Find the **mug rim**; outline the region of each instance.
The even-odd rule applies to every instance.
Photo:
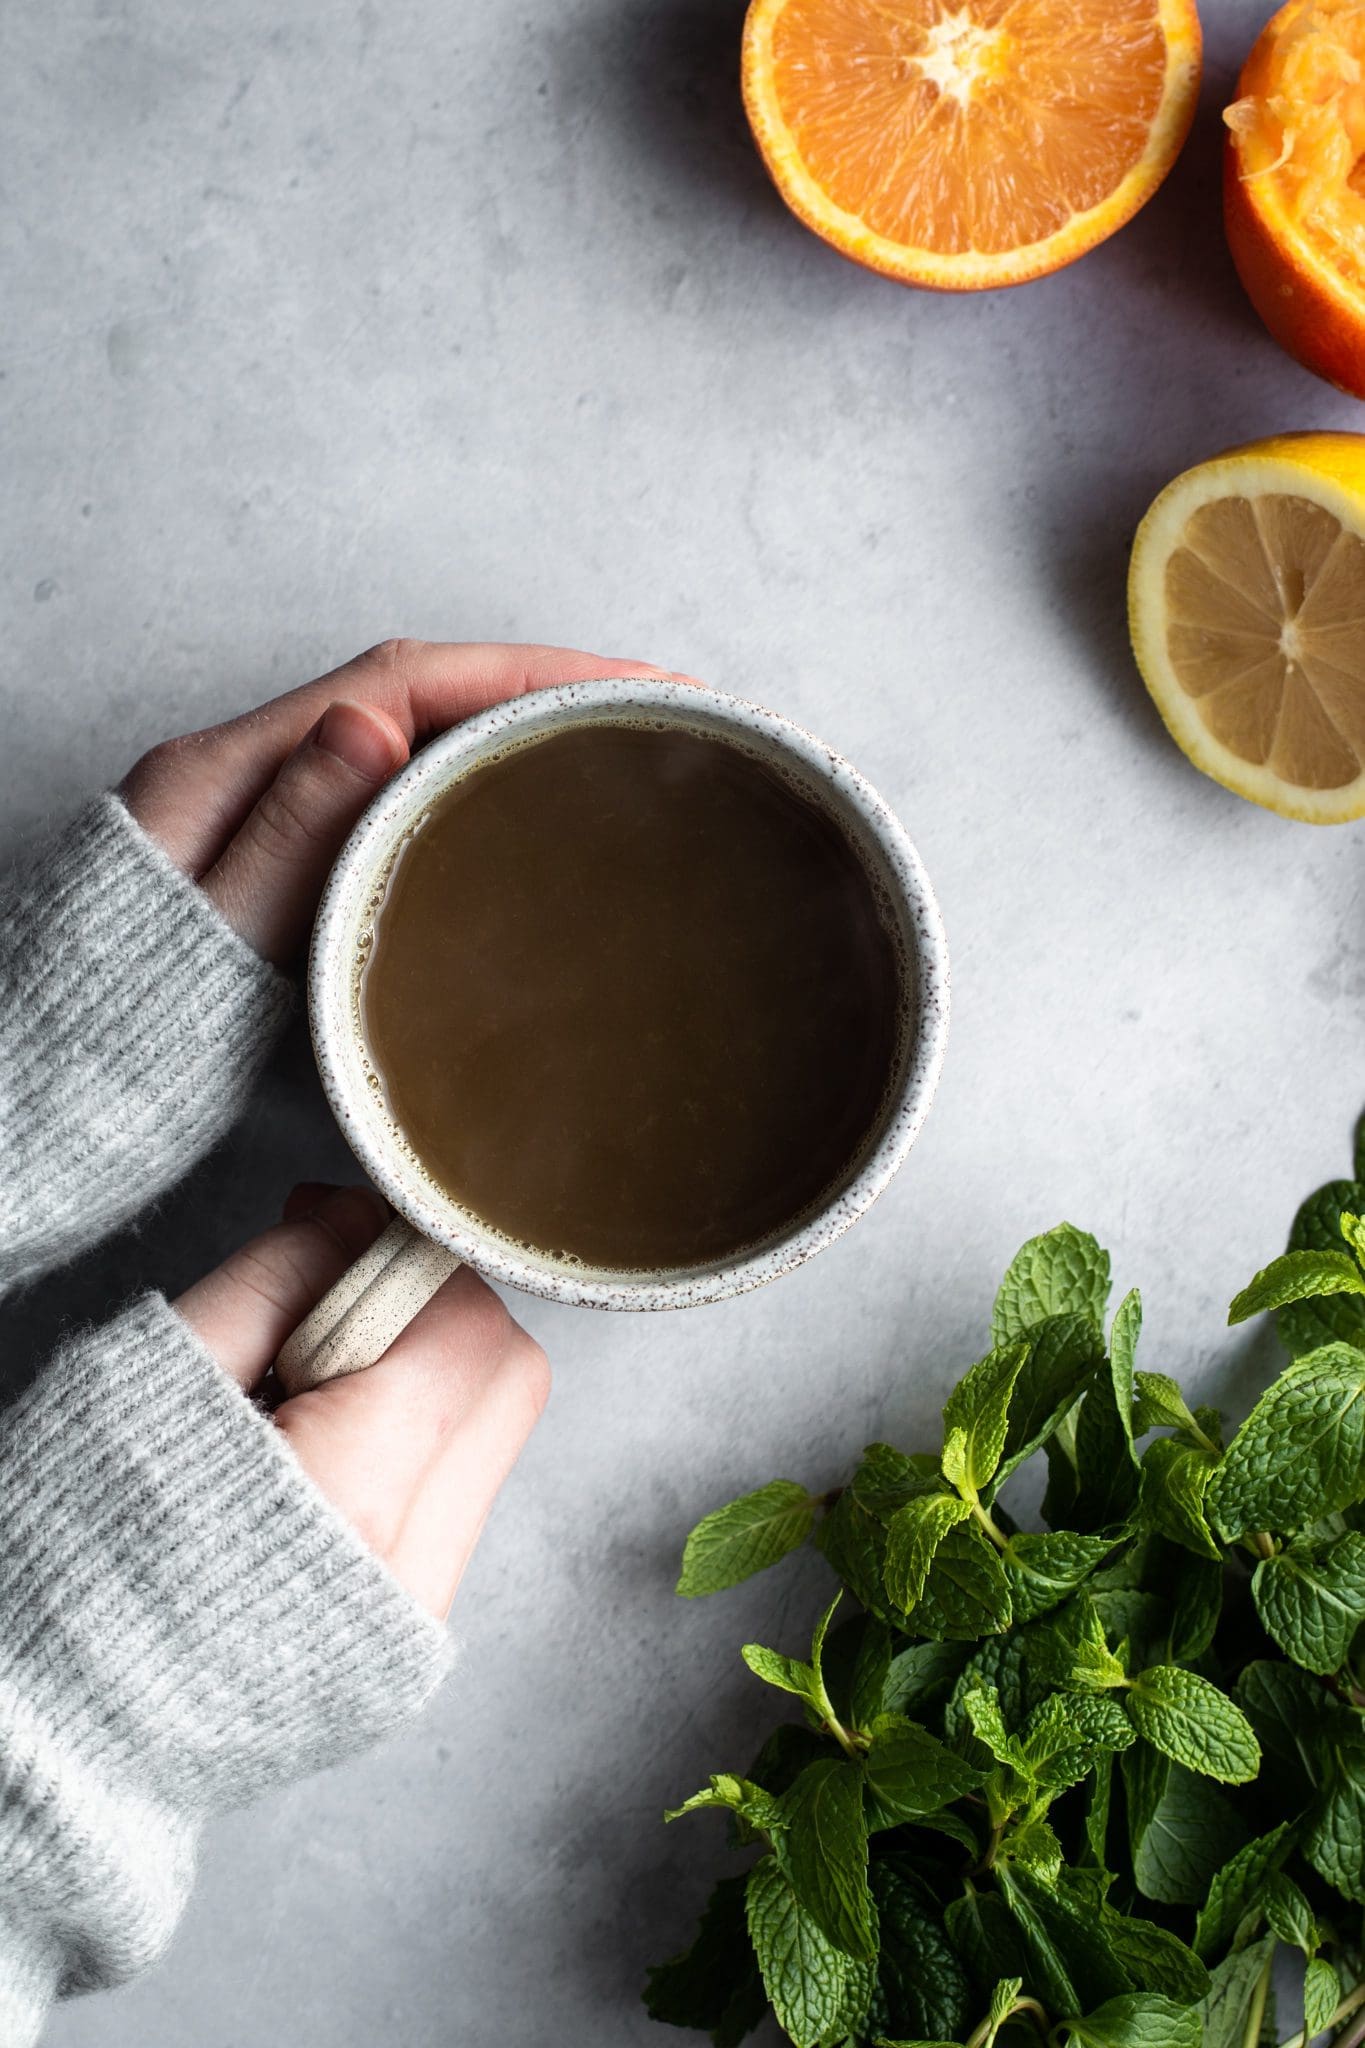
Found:
[[[946,933],[932,885],[909,835],[877,791],[846,760],[801,726],[763,707],[705,686],[646,677],[622,677],[563,684],[519,695],[475,714],[433,738],[375,795],[348,837],[324,885],[310,945],[307,975],[309,1022],[315,1060],[329,1106],[352,1152],[397,1214],[487,1278],[542,1298],[594,1308],[643,1311],[715,1302],[768,1283],[826,1249],[863,1215],[891,1181],[919,1133],[937,1086],[946,1049],[950,985]],[[699,713],[695,721],[775,743],[807,775],[816,793],[834,792],[833,815],[850,808],[893,882],[915,961],[918,1007],[913,1044],[874,1141],[854,1174],[823,1205],[763,1245],[700,1269],[612,1275],[537,1258],[482,1228],[431,1182],[403,1169],[393,1120],[375,1107],[379,1093],[373,1084],[356,1089],[353,1071],[358,1046],[352,1020],[355,928],[406,827],[459,778],[462,763],[505,732],[509,744],[520,735],[613,708]]]

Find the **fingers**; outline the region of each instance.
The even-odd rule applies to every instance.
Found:
[[[296,954],[305,939],[324,879],[346,836],[369,799],[407,758],[407,740],[383,711],[341,700],[331,703],[311,732],[287,759],[215,864],[203,875],[201,887],[229,923],[264,958],[282,966]]]
[[[132,814],[186,872],[198,877],[212,866],[292,751],[298,747],[331,703],[341,698],[390,718],[409,746],[488,706],[534,689],[598,677],[647,676],[690,681],[649,665],[541,645],[433,643],[400,639],[383,642],[331,673],[224,724],[162,744],[136,764],[120,790]]]
[[[394,639],[380,643],[329,674],[273,701],[239,722],[295,742],[330,700],[341,695],[386,712],[413,745],[493,704],[542,688],[603,677],[681,679],[651,665],[537,644],[439,643]]]
[[[375,1366],[286,1401],[275,1417],[307,1471],[416,1599],[438,1616],[446,1612],[498,1489],[524,1444],[549,1392],[545,1356],[478,1276],[464,1268],[445,1284]]]
[[[175,1307],[222,1366],[242,1387],[253,1389],[269,1369],[283,1342],[307,1313],[375,1239],[389,1218],[386,1204],[369,1188],[320,1190],[320,1199],[301,1214],[293,1197],[291,1218],[256,1238],[180,1296]]]

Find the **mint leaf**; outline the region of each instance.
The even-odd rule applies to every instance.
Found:
[[[1210,1976],[1202,1961],[1174,1933],[1149,1921],[1115,1909],[1106,1903],[1101,1912],[1102,1928],[1118,1958],[1134,1982],[1190,2006],[1205,1998],[1210,1988]]]
[[[1197,2012],[1159,1993],[1132,1993],[1113,1998],[1082,2019],[1067,2020],[1062,2023],[1074,2041],[1086,2044],[1086,2048],[1201,2048],[1201,2023]]]
[[[968,1693],[984,1686],[993,1689],[999,1698],[1002,1717],[1011,1733],[1020,1731],[1033,1700],[1026,1670],[1026,1644],[1020,1635],[989,1637],[978,1646],[964,1664],[956,1687],[943,1715],[943,1733],[948,1742],[971,1749],[970,1722],[963,1704]]]
[[[906,1615],[912,1614],[920,1599],[935,1553],[949,1531],[971,1514],[970,1506],[956,1494],[942,1491],[911,1500],[898,1510],[888,1526],[884,1581],[891,1600]]]
[[[1208,1488],[1209,1517],[1229,1542],[1251,1530],[1297,1531],[1365,1494],[1365,1353],[1346,1345],[1333,1343],[1296,1361],[1261,1397],[1234,1438]]]
[[[1162,1753],[1191,1770],[1227,1783],[1244,1783],[1255,1777],[1260,1766],[1260,1748],[1252,1728],[1242,1711],[1215,1685],[1193,1672],[1170,1664],[1149,1667],[1131,1681],[1126,1697],[1127,1708],[1139,1733]]]
[[[1017,1342],[996,1348],[968,1371],[952,1392],[943,1408],[944,1434],[943,1472],[951,1484],[972,1495],[989,1485],[1000,1462],[1005,1443],[1011,1397],[1028,1353],[1028,1345]]]
[[[968,1651],[965,1643],[928,1641],[913,1644],[892,1658],[883,1692],[882,1705],[885,1712],[906,1714],[923,1707],[951,1688],[966,1661]]]
[[[1069,1887],[1054,1889],[1028,1871],[1007,1865],[999,1871],[1000,1888],[1024,1936],[1032,1967],[1024,1971],[1025,1980],[1050,2010],[1068,2014],[1087,2009],[1130,1988],[1131,1981],[1107,1939],[1093,1892],[1081,1885],[1086,1873],[1062,1873],[1070,1879]]]
[[[782,1815],[785,1831],[779,1838],[778,1857],[801,1905],[836,1948],[853,1957],[872,1957],[877,1951],[875,1924],[867,1879],[867,1837],[863,1804],[863,1773],[858,1763],[830,1759],[809,1764],[782,1799]]]
[[[1075,1455],[1078,1484],[1069,1519],[1081,1530],[1098,1530],[1127,1521],[1138,1500],[1139,1477],[1131,1440],[1131,1419],[1126,1427],[1118,1412],[1113,1383],[1107,1374],[1097,1372],[1080,1404],[1075,1428]]]
[[[1133,1726],[1117,1701],[1104,1694],[1081,1694],[1068,1697],[1060,1702],[1061,1710],[1087,1743],[1098,1749],[1118,1752],[1130,1748],[1136,1739]],[[1029,1723],[1030,1731],[1039,1715],[1035,1714]]]
[[[821,1703],[821,1698],[826,1692],[823,1674],[823,1651],[830,1624],[843,1596],[841,1588],[817,1622],[813,1631],[810,1664],[817,1692],[817,1704]]]
[[[1278,1333],[1295,1359],[1331,1342],[1338,1341],[1365,1347],[1365,1301],[1349,1294],[1307,1299],[1284,1307],[1277,1316]],[[1300,1206],[1289,1235],[1290,1250],[1342,1251],[1340,1218],[1343,1211],[1360,1214],[1365,1207],[1365,1186],[1356,1181],[1333,1181],[1314,1193]]]
[[[768,2002],[747,1927],[745,1911],[746,1875],[722,1879],[714,1888],[691,1947],[668,1962],[648,1969],[644,2002],[651,2019],[672,2025],[710,2031],[717,2048],[735,2048],[764,2017]]]
[[[980,1987],[991,1982],[1002,1968],[1032,1978],[1032,1969],[1020,1927],[998,1894],[970,1889],[950,1902],[944,1912],[944,1926],[955,1951]]]
[[[1235,1325],[1255,1315],[1312,1297],[1338,1295],[1365,1295],[1365,1276],[1350,1255],[1338,1250],[1301,1250],[1286,1252],[1265,1268],[1234,1298],[1228,1312],[1228,1325]]]
[[[1090,1235],[1065,1222],[1025,1243],[1010,1264],[998,1292],[992,1318],[992,1340],[997,1344],[1007,1343],[1027,1333],[1031,1326],[1053,1316],[1080,1313],[1102,1330],[1110,1283],[1110,1258]]]
[[[1212,1560],[1180,1550],[1170,1553],[1170,1569],[1175,1581],[1169,1637],[1168,1660],[1174,1662],[1192,1662],[1201,1656],[1213,1642],[1223,1605],[1224,1573],[1221,1554]]]
[[[1229,1956],[1211,1972],[1211,1989],[1197,2011],[1202,2027],[1203,2048],[1244,2048],[1250,2004],[1257,1986],[1273,1956],[1275,1944],[1273,1935]]]
[[[985,1536],[970,1525],[952,1528],[938,1546],[913,1617],[913,1629],[928,1637],[972,1640],[999,1632],[1009,1627],[1012,1612],[1009,1588],[999,1554]]]
[[[994,1479],[995,1489],[1036,1450],[1054,1436],[1104,1355],[1103,1339],[1099,1327],[1087,1313],[1053,1316],[1031,1326],[1028,1332],[1029,1352],[1014,1389],[1003,1456]]]
[[[815,1702],[815,1678],[811,1667],[800,1660],[786,1656],[757,1644],[745,1644],[741,1650],[741,1655],[748,1668],[757,1676],[776,1688],[795,1695],[813,1706]]]
[[[1267,1925],[1283,1943],[1299,1949],[1311,1960],[1321,1943],[1321,1935],[1311,1908],[1299,1887],[1279,1869],[1267,1875],[1261,1901]]]
[[[1365,1224],[1359,1215],[1343,1209],[1339,1218],[1339,1228],[1343,1239],[1349,1251],[1359,1264],[1365,1257]]]
[[[677,1592],[688,1598],[727,1589],[775,1563],[805,1542],[812,1528],[816,1504],[805,1488],[791,1481],[777,1480],[710,1513],[693,1529],[686,1542]]]
[[[1213,1877],[1210,1883],[1207,1898],[1198,1915],[1194,1937],[1194,1950],[1206,1960],[1229,1942],[1248,1913],[1259,1908],[1264,1888],[1271,1874],[1278,1869],[1292,1846],[1292,1826],[1287,1822],[1245,1844]]]
[[[1314,1762],[1321,1790],[1306,1822],[1302,1843],[1303,1852],[1316,1870],[1348,1900],[1365,1904],[1365,1726],[1358,1715],[1340,1708],[1324,1713],[1313,1741]]]
[[[1021,1740],[1007,1731],[997,1689],[992,1685],[981,1685],[965,1693],[962,1699],[962,1705],[968,1721],[977,1738],[997,1761],[1007,1764],[1024,1773],[1027,1769],[1027,1760]]]
[[[1033,1802],[1049,1802],[1088,1774],[1102,1752],[1122,1751],[1136,1740],[1130,1723],[1115,1702],[1103,1697],[1054,1694],[1045,1699],[1030,1716],[1017,1742],[1023,1771],[1031,1783]]]
[[[1205,1507],[1207,1491],[1218,1460],[1202,1449],[1165,1436],[1152,1441],[1142,1458],[1139,1495],[1139,1515],[1144,1525],[1199,1555],[1221,1561],[1222,1553],[1209,1525]]]
[[[861,1506],[883,1523],[888,1523],[907,1500],[942,1490],[938,1459],[930,1455],[907,1455],[886,1444],[878,1442],[867,1446],[851,1483],[853,1494]]]
[[[1342,1666],[1365,1613],[1365,1535],[1352,1532],[1325,1543],[1299,1537],[1277,1556],[1260,1562],[1253,1576],[1253,1594],[1264,1628],[1292,1660],[1311,1671],[1329,1676]]]
[[[1135,1432],[1141,1434],[1155,1427],[1168,1427],[1196,1432],[1199,1428],[1186,1404],[1178,1384],[1168,1375],[1143,1371],[1135,1375],[1137,1404],[1134,1420]]]
[[[852,1675],[849,1702],[850,1718],[855,1729],[867,1729],[883,1710],[884,1698],[892,1663],[891,1633],[886,1624],[875,1617],[868,1617],[864,1623]]]
[[[1022,1977],[1010,1977],[999,1979],[990,1997],[988,2017],[992,2030],[998,2030],[1014,2009],[1015,2003],[1022,1991]]]
[[[664,1818],[667,1823],[695,1811],[710,1808],[725,1808],[735,1813],[751,1826],[768,1832],[783,1825],[782,1812],[778,1801],[759,1785],[730,1774],[717,1774],[710,1778],[708,1787],[694,1794],[679,1807],[665,1812]]]
[[[1131,1854],[1137,1888],[1147,1897],[1166,1904],[1201,1904],[1215,1872],[1228,1862],[1246,1839],[1246,1831],[1232,1805],[1205,1779],[1187,1771],[1142,1742],[1120,1758],[1126,1794]]]
[[[832,2042],[842,2043],[850,2037],[861,2037],[866,2030],[877,1984],[877,1969],[875,1961],[847,1958],[845,1964],[845,1988],[840,2013],[829,2038]]]
[[[1086,1588],[1087,1595],[1102,1624],[1105,1635],[1111,1641],[1128,1643],[1127,1668],[1140,1669],[1148,1664],[1176,1660],[1168,1648],[1173,1612],[1170,1602],[1154,1593],[1109,1588],[1105,1582],[1093,1579]]]
[[[1055,1885],[1063,1864],[1061,1845],[1055,1832],[1047,1820],[1037,1817],[1023,1821],[1010,1829],[1004,1839],[999,1854],[1010,1864],[1031,1874],[1048,1886]]]
[[[887,1619],[882,1579],[887,1537],[882,1526],[858,1501],[852,1492],[845,1491],[828,1514],[816,1525],[814,1545],[865,1609]]]
[[[1122,1539],[1122,1534],[1092,1535],[1063,1530],[1050,1533],[1012,1535],[1002,1556],[1015,1620],[1022,1623],[1034,1619],[1070,1596]]]
[[[1030,1644],[1032,1660],[1041,1677],[1056,1686],[1101,1692],[1125,1685],[1127,1675],[1125,1663],[1110,1650],[1101,1620],[1095,1606],[1083,1595],[1060,1614],[1054,1624],[1035,1633]]]
[[[844,2003],[849,1959],[829,1943],[818,1924],[799,1902],[790,1880],[768,1855],[755,1864],[747,1879],[746,1906],[748,1930],[767,1996],[779,2022],[797,2048],[822,2048],[840,2019]]]
[[[1111,1329],[1109,1350],[1110,1372],[1116,1408],[1131,1454],[1134,1434],[1134,1406],[1136,1397],[1135,1355],[1142,1322],[1141,1297],[1135,1288],[1122,1301],[1115,1315]]]
[[[971,1864],[979,1860],[983,1845],[980,1836],[965,1820],[947,1808],[921,1817],[915,1823],[918,1828],[941,1834],[967,1851]]]
[[[873,2036],[964,2041],[972,2022],[970,1986],[953,1944],[949,1939],[937,1902],[904,1858],[892,1854],[873,1863],[871,1877],[881,1937],[877,1990],[869,2012],[868,2031]]]
[[[1112,1799],[1114,1753],[1105,1751],[1097,1758],[1086,1799],[1084,1819],[1085,1845],[1081,1860],[1096,1867],[1102,1872],[1107,1872],[1109,1853],[1109,1827]]]
[[[1309,2042],[1328,2030],[1341,1997],[1341,1985],[1336,1971],[1329,1962],[1320,1958],[1309,1962],[1306,1969],[1303,1993],[1304,2027],[1305,2042]]]
[[[1322,1719],[1320,1688],[1305,1673],[1291,1665],[1259,1660],[1245,1667],[1236,1686],[1237,1697],[1260,1741],[1266,1761],[1262,1782],[1273,1786],[1288,1809],[1298,1811],[1307,1804],[1319,1781],[1313,1767],[1312,1740]]]
[[[917,1723],[896,1715],[883,1715],[874,1723],[864,1765],[869,1798],[867,1820],[869,1832],[934,1813],[978,1786],[982,1778],[976,1769]]]

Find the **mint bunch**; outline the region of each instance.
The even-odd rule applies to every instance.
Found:
[[[1365,2043],[1365,1157],[1357,1181],[1331,1183],[1301,1209],[1289,1248],[1233,1303],[1232,1320],[1273,1307],[1294,1359],[1226,1446],[1217,1410],[1188,1406],[1173,1377],[1136,1366],[1143,1312],[1134,1290],[1109,1319],[1110,1259],[1091,1236],[1065,1223],[1022,1247],[996,1295],[989,1348],[948,1397],[936,1452],[870,1445],[845,1487],[825,1494],[779,1479],[705,1517],[687,1540],[679,1592],[722,1591],[813,1542],[841,1582],[803,1654],[751,1643],[741,1653],[752,1673],[801,1712],[780,1722],[746,1771],[719,1773],[667,1818],[718,1808],[748,1865],[716,1884],[691,1949],[648,1973],[648,2012],[733,2048],[771,2011],[796,2048],[995,2048],[1253,2048],[1275,2040],[1275,1965],[1287,1953],[1300,1959],[1305,2027],[1285,2048],[1338,2029],[1337,2048]],[[1008,1479],[1039,1453],[1048,1461],[1042,1531],[1021,1530],[1001,1498]]]

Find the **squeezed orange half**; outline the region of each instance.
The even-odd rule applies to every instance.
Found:
[[[1238,99],[1224,114],[1229,130],[1225,183],[1225,216],[1231,253],[1249,297],[1274,337],[1302,364],[1358,397],[1365,397],[1365,0],[1292,0],[1269,21],[1242,70]]]

